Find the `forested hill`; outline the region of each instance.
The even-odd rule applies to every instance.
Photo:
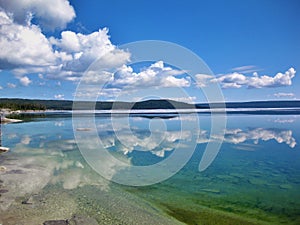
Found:
[[[176,108],[181,109],[197,108],[199,109],[203,108],[203,109],[211,107],[214,108],[219,108],[224,106],[224,104],[218,103],[209,104],[205,103],[194,104],[196,105],[186,103],[169,100],[165,100],[151,100],[143,101],[135,103],[125,102],[111,102],[105,101],[101,102],[97,102],[95,108],[98,110],[121,109],[172,109]],[[73,105],[73,101],[69,100],[44,100],[22,99],[18,99],[0,98],[0,108],[7,108],[13,110],[72,110]],[[256,101],[254,102],[232,102],[226,103],[226,108],[285,108],[300,107],[300,101]],[[84,106],[90,105],[90,102],[80,102],[81,109],[88,109]]]
[[[226,108],[293,108],[297,107],[296,108],[300,107],[300,101],[296,100],[292,101],[261,101],[241,102],[227,102],[226,104]],[[201,104],[196,104],[196,107],[199,108],[219,108],[224,107],[224,103],[214,103],[210,104],[204,103],[199,103]]]
[[[16,99],[0,98],[0,108],[6,108],[14,110],[31,110],[29,109],[36,110],[40,109],[43,110],[72,110],[73,105],[73,101],[69,100],[44,100],[22,99]],[[100,110],[121,109],[172,109],[176,108],[185,109],[193,108],[194,106],[190,104],[168,100],[149,100],[135,103],[127,102],[112,102],[106,101],[100,102],[96,102],[96,106],[95,109]],[[79,102],[77,109],[89,109],[93,104],[92,102]]]

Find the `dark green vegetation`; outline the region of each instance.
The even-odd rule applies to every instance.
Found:
[[[223,213],[220,211],[212,210],[208,208],[204,208],[204,207],[200,210],[185,210],[185,209],[168,206],[167,205],[166,209],[169,215],[186,224],[191,225],[197,224],[218,225],[229,225],[233,224],[238,225],[250,225],[259,224],[251,221],[247,221],[247,219],[229,214]]]
[[[123,109],[187,109],[191,109],[195,108],[199,109],[216,108],[223,108],[226,104],[226,108],[281,108],[300,107],[300,101],[264,101],[248,102],[216,103],[211,104],[205,103],[195,104],[191,104],[169,100],[159,99],[161,100],[150,100],[133,103],[131,102],[120,102],[100,101],[96,102],[95,109],[98,110]],[[73,106],[73,101],[69,100],[45,100],[23,99],[14,99],[2,98],[0,101],[0,108],[8,108],[12,110],[72,110]],[[85,101],[87,102],[76,102],[76,109],[94,109],[94,103]]]
[[[0,99],[0,108],[4,108],[14,110],[45,110],[47,109],[45,105],[44,104],[33,101],[28,101],[21,99]]]

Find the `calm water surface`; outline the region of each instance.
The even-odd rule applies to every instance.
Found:
[[[74,215],[81,215],[91,218],[99,224],[300,224],[300,130],[300,117],[292,115],[229,115],[223,144],[216,158],[205,171],[199,172],[198,167],[208,141],[217,141],[218,137],[210,138],[210,116],[205,114],[197,115],[187,114],[180,118],[175,115],[164,116],[160,121],[165,123],[167,130],[149,129],[149,124],[158,119],[146,114],[129,117],[130,131],[118,125],[117,135],[111,124],[111,117],[107,115],[96,115],[97,132],[104,145],[114,157],[134,165],[151,165],[169,157],[181,140],[188,140],[192,136],[196,136],[197,146],[191,159],[178,173],[166,181],[146,187],[134,187],[119,185],[108,181],[91,169],[82,156],[74,139],[71,114],[57,114],[41,118],[32,118],[26,122],[2,125],[3,145],[11,148],[10,152],[0,155],[0,166],[6,166],[6,171],[0,171],[0,224],[41,224],[47,220],[69,219]],[[200,131],[181,131],[180,124],[181,120],[192,120],[196,115],[200,123]],[[120,115],[113,120],[120,124],[129,119]],[[146,141],[152,135],[151,143]],[[119,173],[116,169],[115,176]]]

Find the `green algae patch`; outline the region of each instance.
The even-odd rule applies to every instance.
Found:
[[[248,221],[247,219],[236,217],[237,216],[227,214],[206,208],[203,208],[197,211],[184,209],[175,207],[176,206],[165,205],[166,210],[169,215],[186,224],[191,225],[225,225],[233,225],[231,224],[240,225],[247,225],[262,224],[264,223],[254,222]]]

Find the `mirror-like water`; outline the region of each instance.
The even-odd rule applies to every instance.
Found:
[[[0,165],[7,169],[0,172],[0,224],[41,224],[47,220],[69,219],[74,215],[80,215],[90,220],[89,224],[228,224],[300,224],[300,130],[300,117],[292,115],[229,115],[223,144],[216,158],[206,170],[199,172],[198,167],[207,143],[221,140],[218,136],[210,137],[210,115],[198,115],[186,114],[182,118],[172,115],[158,119],[146,114],[135,115],[130,118],[119,116],[113,120],[118,126],[112,126],[110,115],[97,115],[95,121],[98,135],[103,145],[115,158],[135,166],[145,166],[160,162],[169,157],[180,142],[195,139],[197,143],[196,148],[189,162],[174,176],[160,183],[143,187],[133,187],[116,184],[101,177],[87,164],[77,146],[74,138],[71,116],[64,114],[40,118],[34,118],[27,122],[2,125],[2,145],[10,147],[11,151],[0,155]],[[181,120],[192,120],[196,115],[200,125],[200,130],[181,130]],[[130,123],[130,129],[123,127],[124,121]],[[116,167],[113,176],[118,176],[119,171]],[[83,128],[81,132],[89,132]]]

